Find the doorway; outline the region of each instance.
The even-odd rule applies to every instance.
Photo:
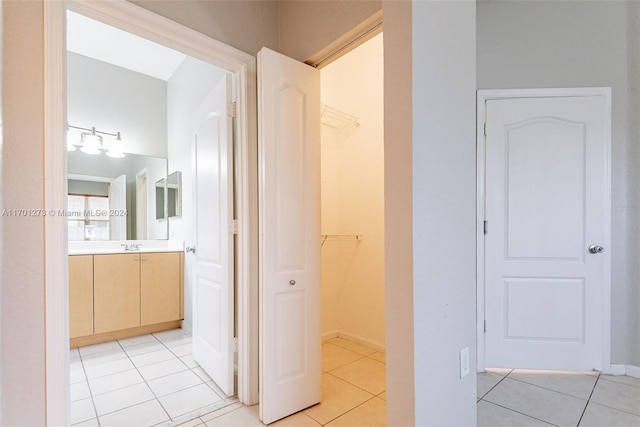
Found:
[[[249,112],[255,112],[255,87],[250,82],[250,75],[255,72],[255,59],[246,54],[158,16],[144,11],[133,4],[119,3],[68,3],[57,2],[45,6],[47,39],[46,51],[55,59],[49,69],[45,97],[50,110],[47,116],[48,130],[46,137],[49,146],[62,140],[66,130],[63,98],[55,94],[65,90],[63,61],[65,57],[65,14],[68,9],[136,34],[141,34],[154,41],[195,56],[232,74],[236,80],[235,93],[237,115],[235,133],[237,143],[235,166],[238,200],[236,208],[239,232],[236,237],[238,272],[237,278],[239,315],[237,329],[239,351],[237,356],[238,374],[238,394],[241,401],[251,404],[257,400],[257,381],[254,373],[258,366],[247,356],[254,348],[251,334],[255,335],[255,325],[242,315],[248,314],[242,307],[251,307],[252,295],[248,285],[255,275],[255,254],[258,244],[249,236],[256,235],[255,222],[255,173],[248,166],[256,156],[255,146],[249,142],[256,138],[255,122],[248,120]],[[65,320],[67,307],[67,252],[56,250],[50,243],[47,248],[48,253],[55,254],[47,259],[47,279],[52,285],[47,288],[48,307],[52,307],[47,313],[47,324],[52,326],[47,337],[47,378],[47,400],[49,404],[48,419],[51,424],[68,424],[69,394],[59,390],[69,390],[68,368],[64,366],[69,362],[68,333]],[[47,202],[48,207],[62,210],[65,206],[66,171],[64,159],[64,147],[52,149],[54,155],[47,156],[48,178],[52,183]],[[48,242],[66,242],[63,220],[57,218],[46,227]]]
[[[322,210],[321,221],[322,322],[323,340],[340,337],[384,352],[385,339],[384,308],[384,178],[383,95],[383,74],[382,33],[378,35],[321,69],[321,202]]]
[[[609,341],[610,309],[610,257],[601,247],[608,248],[610,240],[610,89],[606,88],[480,91],[478,98],[478,228],[478,370],[483,371],[485,367],[542,369],[584,371],[607,371],[610,367]]]

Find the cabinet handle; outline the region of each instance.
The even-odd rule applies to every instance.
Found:
[[[135,258],[134,256],[133,261],[137,261],[140,259],[136,257]]]
[[[146,257],[142,257],[141,260],[143,261],[147,261],[147,258]]]

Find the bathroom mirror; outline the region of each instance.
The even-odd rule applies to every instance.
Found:
[[[111,158],[104,155],[89,155],[78,150],[67,153],[69,194],[90,196],[109,197],[110,202],[109,206],[113,206],[114,199],[122,199],[125,206],[126,225],[123,217],[119,217],[122,225],[118,224],[118,216],[111,216],[110,236],[112,240],[139,240],[168,239],[168,222],[165,217],[156,218],[157,194],[155,186],[157,181],[166,179],[167,173],[167,159],[127,153],[124,158]],[[109,189],[120,188],[113,184],[117,179],[126,180],[125,190],[121,191],[116,198],[109,194]],[[75,239],[70,232],[69,240],[86,240],[86,231],[84,239],[80,233]],[[116,229],[123,229],[122,232],[114,233]],[[164,210],[164,198],[161,202]],[[164,187],[161,195],[164,197]]]

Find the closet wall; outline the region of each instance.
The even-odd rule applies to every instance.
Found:
[[[359,126],[353,127],[348,117],[340,118],[328,111],[322,114],[322,217],[321,232],[326,238],[322,244],[322,325],[324,338],[340,335],[370,344],[383,349],[385,341],[384,274],[384,224],[383,55],[382,33],[321,70],[323,104],[357,118]]]

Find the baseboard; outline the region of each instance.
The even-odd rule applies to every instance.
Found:
[[[616,364],[612,364],[609,369],[604,372],[605,374],[614,375],[626,375],[631,377],[640,378],[640,367],[632,365]]]
[[[322,334],[322,340],[325,341],[329,340],[330,339],[337,338],[338,336],[338,331],[329,331],[331,332],[326,332]]]
[[[365,339],[361,337],[356,336],[343,331],[338,331],[337,336],[341,338],[360,344],[375,350],[379,352],[386,353],[385,345]]]
[[[185,320],[182,320],[181,325],[181,327],[185,332],[190,333],[192,332],[192,327],[191,323]]]
[[[626,366],[623,364],[611,364],[608,369],[605,369],[603,373],[605,374],[612,375],[625,375],[626,371]]]
[[[626,375],[631,377],[640,378],[640,367],[632,365],[626,365]]]

